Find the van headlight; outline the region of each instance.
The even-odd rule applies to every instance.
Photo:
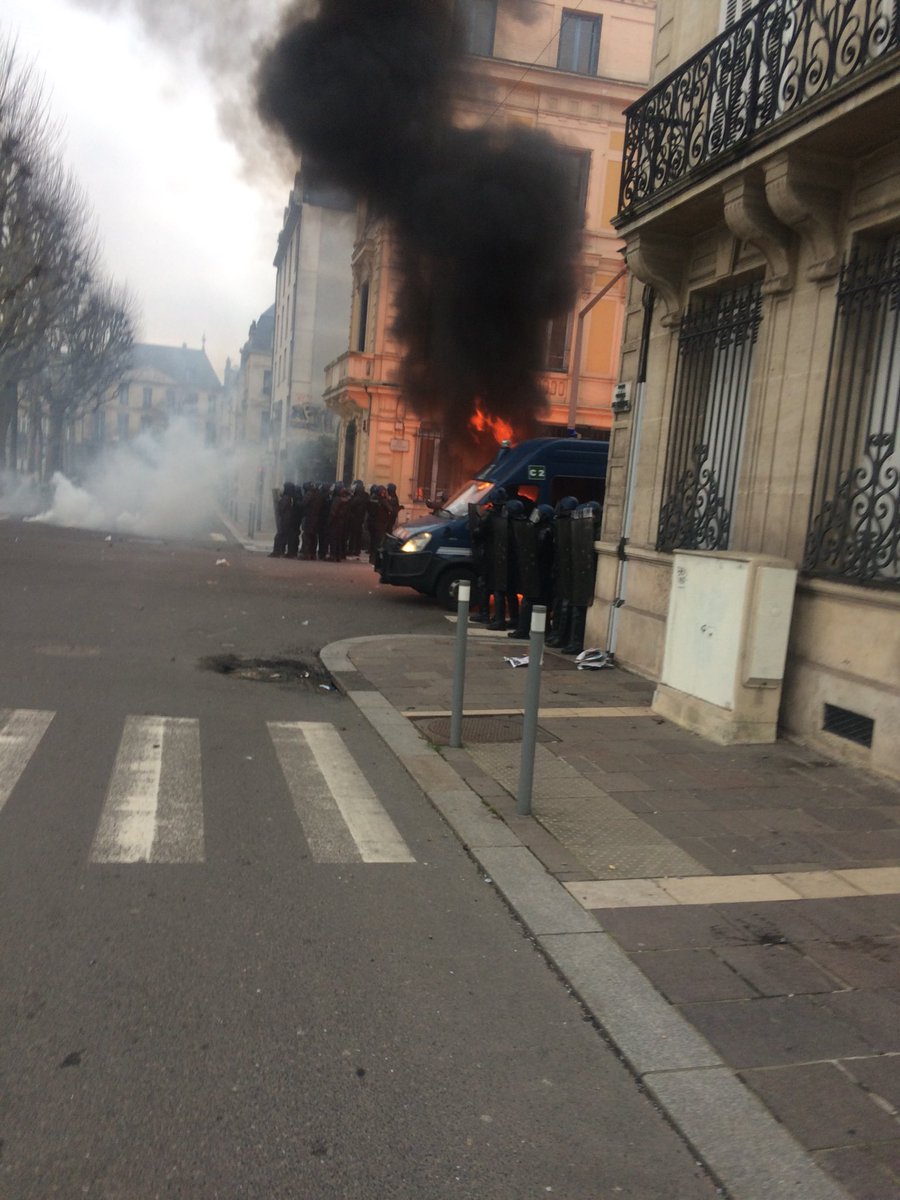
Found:
[[[423,551],[431,540],[432,535],[430,532],[424,531],[409,537],[401,546],[402,551],[408,553]]]

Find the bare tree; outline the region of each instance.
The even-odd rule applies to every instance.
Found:
[[[26,389],[35,417],[46,417],[47,434],[44,470],[46,477],[63,468],[63,450],[66,425],[75,417],[96,408],[123,376],[130,362],[135,326],[132,299],[123,289],[107,282],[90,282],[48,332],[46,352],[42,366],[27,380]]]
[[[5,36],[0,39],[0,467],[5,463],[7,441],[11,442],[14,464],[16,417],[20,384],[45,366],[51,331],[69,311],[77,308],[96,275],[99,253],[86,196],[60,158],[60,131],[51,118],[41,82],[31,65],[19,63],[15,42]]]

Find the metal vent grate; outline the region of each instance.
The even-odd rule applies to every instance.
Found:
[[[865,747],[871,747],[874,730],[874,719],[841,707],[825,703],[824,710],[823,730],[856,743]]]

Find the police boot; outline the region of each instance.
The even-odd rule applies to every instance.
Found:
[[[498,592],[494,594],[494,614],[492,620],[487,624],[487,629],[494,631],[501,631],[507,629],[507,624],[505,619],[506,607],[506,594]]]
[[[565,646],[569,640],[569,630],[571,615],[571,606],[569,602],[561,599],[554,613],[554,629],[546,639],[545,645],[553,647]]]
[[[490,605],[489,598],[483,579],[478,579],[473,590],[473,605],[477,610],[474,615],[470,615],[470,622],[483,624],[487,624],[489,620],[489,609]]]
[[[530,627],[532,604],[528,601],[523,599],[523,601],[519,608],[518,618],[513,629],[509,631],[507,636],[512,639],[527,640],[530,636]]]
[[[582,606],[573,607],[570,631],[568,643],[562,649],[562,653],[574,655],[580,653],[583,647],[587,608]]]

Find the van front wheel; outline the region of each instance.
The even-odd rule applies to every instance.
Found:
[[[457,584],[463,580],[474,582],[474,573],[470,568],[461,566],[454,566],[445,570],[439,578],[434,593],[437,600],[447,611],[455,611],[457,607]]]

